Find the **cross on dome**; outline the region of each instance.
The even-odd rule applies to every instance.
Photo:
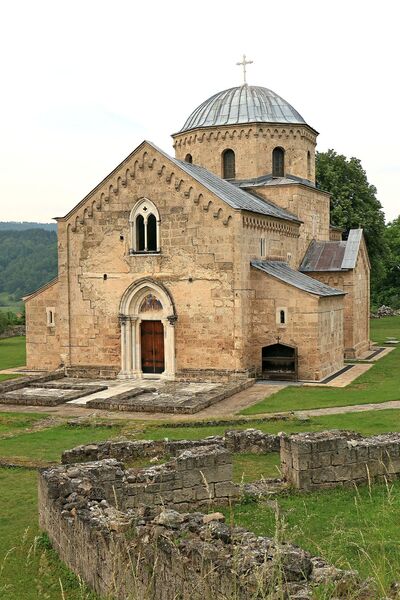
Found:
[[[242,66],[243,68],[243,75],[244,81],[243,85],[247,85],[246,76],[246,65],[250,64],[254,64],[252,60],[246,60],[246,56],[247,55],[243,54],[243,58],[241,62],[237,62],[236,65],[238,66]]]

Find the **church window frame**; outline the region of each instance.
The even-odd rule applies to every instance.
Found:
[[[149,254],[160,253],[160,217],[159,212],[155,204],[147,198],[141,198],[132,209],[129,217],[131,244],[130,254]]]
[[[277,307],[276,312],[276,323],[279,327],[283,327],[284,329],[287,325],[288,319],[288,311],[287,307]]]
[[[272,177],[285,177],[285,149],[280,146],[278,146],[273,149],[272,156]]]
[[[193,158],[191,154],[189,152],[187,155],[186,153],[185,159],[184,159],[186,163],[192,164],[193,162]]]
[[[222,179],[235,179],[236,175],[236,156],[234,150],[230,148],[226,148],[223,152],[221,157],[222,161]]]
[[[310,180],[311,178],[312,173],[311,170],[311,153],[308,149],[307,154],[307,176]]]
[[[46,319],[47,327],[55,327],[55,308],[53,307],[46,307]]]

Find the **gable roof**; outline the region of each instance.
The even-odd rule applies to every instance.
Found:
[[[346,295],[344,291],[331,287],[317,280],[291,268],[286,262],[280,261],[270,261],[252,260],[250,264],[253,267],[261,271],[301,290],[321,297],[338,296]]]
[[[201,166],[171,157],[162,150],[153,144],[150,144],[160,153],[216,195],[234,209],[245,210],[277,218],[291,221],[297,223],[303,223],[295,215],[276,205],[272,202],[252,193],[243,190],[237,187],[234,183],[219,177]]]
[[[351,229],[347,241],[312,241],[304,257],[299,270],[303,272],[347,271],[355,268],[363,234],[363,229]]]
[[[172,157],[148,140],[145,140],[131,153],[97,185],[76,205],[63,217],[54,217],[58,221],[65,221],[75,212],[85,205],[85,204],[108,180],[117,175],[119,171],[123,166],[128,165],[130,161],[136,153],[147,145],[160,154],[168,161],[176,166],[217,196],[232,208],[236,210],[244,210],[300,224],[303,223],[296,216],[270,201],[260,197],[255,194],[237,188],[234,184],[215,175],[204,168]]]
[[[57,276],[51,280],[29,294],[21,298],[23,302],[27,302],[28,301],[37,295],[43,292],[57,283],[58,283],[58,276]]]

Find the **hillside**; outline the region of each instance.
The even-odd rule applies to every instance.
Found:
[[[55,231],[38,228],[31,228],[19,230],[4,228],[5,223],[0,223],[0,305],[5,306],[19,301],[21,297],[33,291],[57,275],[57,235]]]
[[[18,222],[12,221],[10,222],[0,222],[0,231],[11,230],[16,230],[21,231],[29,229],[42,229],[50,231],[57,231],[57,223],[48,223],[26,222]]]

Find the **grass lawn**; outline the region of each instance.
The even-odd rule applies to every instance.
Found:
[[[11,379],[14,379],[19,377],[23,375],[13,374],[0,374],[0,382]]]
[[[179,439],[199,439],[211,435],[223,435],[227,429],[245,429],[249,427],[254,427],[266,433],[276,434],[282,431],[289,433],[294,433],[308,431],[322,431],[328,429],[347,429],[357,431],[364,435],[369,435],[394,431],[400,431],[400,409],[387,409],[378,411],[367,411],[360,413],[348,413],[333,415],[326,415],[312,418],[307,421],[294,419],[261,422],[256,419],[243,425],[233,426],[179,427],[168,427],[168,425],[150,426],[136,435],[137,439],[153,439],[157,440],[168,438],[172,440]],[[125,432],[129,435],[129,426],[127,426]]]
[[[241,414],[248,415],[254,415],[263,413],[299,410],[336,406],[345,406],[358,404],[377,403],[393,400],[400,400],[400,346],[380,360],[367,372],[362,375],[345,388],[319,388],[290,386],[252,406],[243,410]],[[371,337],[375,340],[382,342],[389,335],[400,338],[400,317],[389,317],[391,318],[371,320]]]
[[[49,415],[42,413],[22,413],[2,412],[0,415],[0,435],[3,433],[11,433],[20,431],[22,429],[27,428],[33,426],[37,422],[44,419]]]
[[[37,472],[32,470],[0,468],[0,494],[1,500],[0,523],[0,598],[6,600],[35,600],[39,599],[54,600],[95,600],[96,596],[85,589],[78,580],[59,560],[54,552],[43,543],[43,535],[38,541],[37,506]]]
[[[366,486],[355,489],[336,489],[305,494],[292,493],[278,498],[275,506],[251,503],[234,506],[230,514],[228,509],[223,509],[229,522],[248,528],[258,534],[270,537],[277,535],[286,540],[299,545],[313,554],[321,556],[341,568],[358,570],[363,577],[373,577],[378,587],[376,598],[382,598],[393,580],[398,580],[400,568],[400,521],[398,517],[400,506],[400,482],[390,485],[373,485],[370,489]]]
[[[62,425],[30,433],[22,433],[7,439],[0,439],[0,457],[9,457],[28,458],[34,461],[58,461],[63,450],[82,444],[102,441],[117,436],[120,432],[120,427],[71,427],[66,425]]]
[[[1,339],[0,342],[0,370],[23,366],[26,364],[25,336],[16,336],[16,337]]]

